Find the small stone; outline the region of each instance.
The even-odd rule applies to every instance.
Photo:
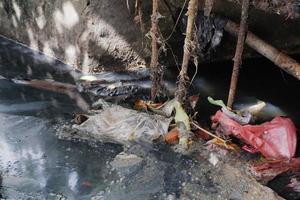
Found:
[[[143,160],[143,158],[133,154],[128,154],[123,152],[119,154],[115,157],[115,158],[110,164],[112,167],[113,168],[121,174],[124,175],[128,175],[133,173],[142,168]]]
[[[216,154],[212,153],[211,153],[209,158],[209,162],[214,166],[216,166],[219,161],[219,160]]]

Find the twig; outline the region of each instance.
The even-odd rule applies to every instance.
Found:
[[[187,15],[188,15],[188,19],[187,24],[185,41],[184,46],[184,52],[182,64],[178,82],[177,89],[175,95],[176,99],[180,102],[182,103],[186,95],[187,85],[187,83],[189,80],[187,73],[190,56],[191,56],[192,46],[194,23],[195,19],[197,15],[198,7],[198,0],[190,0],[189,3]]]
[[[227,141],[216,135],[206,130],[195,123],[193,122],[190,123],[198,129],[209,135],[214,138],[218,139],[219,140],[225,144],[227,144]]]
[[[238,35],[238,39],[234,58],[234,64],[232,74],[230,87],[228,99],[227,103],[227,107],[232,108],[236,92],[237,85],[239,73],[239,69],[242,63],[242,57],[247,30],[248,29],[247,22],[248,18],[249,4],[250,0],[243,0],[242,7],[241,16],[240,27]]]

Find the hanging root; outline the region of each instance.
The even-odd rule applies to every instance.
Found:
[[[145,31],[145,26],[143,20],[142,4],[142,1],[140,0],[136,0],[135,5],[135,22],[140,25],[140,29],[143,37],[144,37]]]
[[[242,57],[246,35],[248,27],[247,25],[249,6],[249,1],[251,0],[243,0],[242,4],[242,8],[240,26],[239,30],[238,37],[235,54],[234,59],[234,63],[231,80],[229,94],[227,103],[227,107],[232,108],[236,92],[237,85],[239,73],[239,69],[242,63]]]
[[[204,9],[204,16],[208,17],[208,15],[209,17],[212,10],[214,2],[214,0],[205,0]]]
[[[188,19],[187,24],[185,41],[184,46],[184,52],[182,64],[181,69],[178,80],[177,89],[175,93],[175,96],[178,101],[182,103],[186,97],[187,85],[189,81],[189,78],[187,74],[188,67],[189,61],[193,47],[192,43],[194,34],[193,35],[194,23],[195,19],[197,15],[198,7],[198,0],[190,0],[189,3],[187,15],[188,15]]]
[[[152,41],[151,45],[152,47],[152,53],[150,67],[151,74],[150,75],[152,83],[151,94],[151,98],[154,102],[159,93],[162,93],[163,87],[163,66],[161,66],[158,62],[158,55],[159,57],[158,48],[158,37],[159,33],[158,26],[158,0],[153,0],[153,7],[151,19],[151,32],[150,30]]]

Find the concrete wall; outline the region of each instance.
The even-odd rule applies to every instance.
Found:
[[[149,60],[150,52],[149,40],[141,33],[139,25],[134,22],[135,10],[134,5],[136,0],[0,0],[0,34],[12,39],[26,44],[32,48],[40,50],[47,54],[55,57],[67,63],[85,71],[89,71],[107,66],[114,68],[138,66],[145,63],[145,60]],[[278,48],[290,53],[300,53],[300,19],[296,20],[286,19],[275,14],[267,14],[261,11],[251,8],[249,29],[262,38]],[[237,22],[239,21],[240,10],[240,6],[223,0],[215,0],[214,12],[222,14]],[[211,61],[229,59],[233,57],[235,47],[236,39],[226,34],[221,46],[213,57],[206,61]],[[172,47],[173,51],[168,51],[166,56],[162,54],[161,61],[165,60],[170,65],[174,59],[173,53],[178,57],[179,65],[181,60],[182,46],[182,34],[174,33],[175,37],[171,37],[166,47]],[[160,1],[160,12],[163,17],[159,23],[163,37],[166,38],[171,33],[174,24],[170,12],[165,5],[164,1]],[[145,35],[150,29],[151,0],[143,0],[143,20],[145,24]],[[183,4],[184,0],[168,0],[172,10],[173,16]],[[244,55],[248,57],[257,56],[259,55],[247,48]]]
[[[143,53],[141,35],[139,27],[133,23],[133,16],[128,9],[125,0],[40,0],[0,0],[0,34],[26,44],[32,48],[42,51],[67,63],[87,71],[107,65],[119,67],[143,63]],[[133,9],[132,0],[128,8]]]

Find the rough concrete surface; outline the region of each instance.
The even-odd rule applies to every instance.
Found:
[[[42,51],[86,72],[95,69],[101,69],[108,66],[111,68],[118,67],[128,68],[134,66],[145,65],[145,60],[149,60],[150,50],[149,40],[146,36],[150,29],[151,1],[143,1],[142,9],[143,13],[143,21],[145,24],[145,31],[144,35],[141,33],[139,24],[135,20],[135,0],[122,1],[118,0],[54,0],[50,1],[42,0],[0,0],[0,34],[29,46],[34,49]],[[274,14],[267,14],[260,10],[255,9],[251,9],[250,16],[249,29],[260,37],[278,48],[291,53],[299,53],[300,35],[300,20],[285,19],[285,17]],[[180,33],[174,33],[173,27],[176,14],[180,8],[184,5],[184,0],[168,0],[171,10],[169,10],[164,1],[160,1],[159,11],[162,16],[159,21],[162,37],[161,41],[167,38],[172,32],[174,37],[167,41],[166,47],[172,47],[173,51],[168,51],[164,59],[170,62],[174,61],[173,53],[181,61],[182,45],[183,40],[179,38],[184,36]],[[224,40],[212,58],[204,58],[204,61],[231,59],[233,55],[236,41],[236,39],[225,33]],[[239,21],[240,11],[240,6],[221,0],[216,0],[213,11],[229,18],[235,21]],[[246,49],[245,56],[257,56],[256,52]]]
[[[42,0],[38,1],[34,0],[0,0],[0,23],[1,25],[0,34],[28,45],[32,48],[42,51],[49,55],[59,58],[68,64],[81,67],[84,71],[88,71],[94,67],[100,67],[104,65],[108,62],[112,65],[120,66],[137,63],[142,63],[141,55],[143,51],[141,48],[141,39],[139,29],[132,21],[132,15],[126,6],[126,1],[112,0],[54,0],[50,1]]]

